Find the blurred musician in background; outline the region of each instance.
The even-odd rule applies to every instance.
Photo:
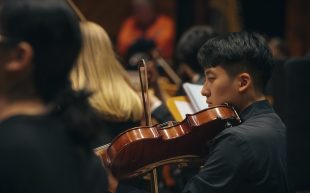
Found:
[[[83,37],[83,46],[76,65],[71,74],[71,78],[73,83],[73,88],[77,90],[82,89],[86,89],[94,93],[89,99],[91,105],[101,113],[104,120],[104,126],[106,129],[100,136],[101,140],[94,144],[94,148],[106,144],[123,131],[139,125],[142,118],[142,114],[143,112],[141,99],[137,92],[132,85],[127,73],[116,57],[109,37],[105,30],[102,27],[95,23],[87,21],[82,21],[80,24]]]
[[[310,143],[309,139],[310,135],[309,124],[309,117],[307,111],[309,104],[310,93],[306,89],[310,87],[310,79],[309,75],[310,67],[310,46],[309,44],[308,52],[309,53],[302,57],[291,58],[285,62],[283,70],[285,79],[277,83],[285,85],[281,99],[281,103],[283,101],[281,110],[285,111],[281,113],[284,122],[287,126],[288,130],[287,141],[288,139],[288,160],[289,176],[292,182],[294,191],[301,193],[305,192],[306,193],[310,192],[310,185],[309,181],[310,169],[310,154],[308,153],[310,150]]]
[[[154,2],[156,1],[150,0],[132,0],[133,11],[132,16],[126,19],[121,28],[119,34],[117,43],[117,47],[121,56],[125,57],[129,48],[138,42],[145,41],[152,41],[163,57],[170,59],[172,55],[173,50],[173,46],[175,34],[175,25],[173,20],[168,16],[162,14],[156,13]]]
[[[202,45],[205,42],[209,39],[216,36],[218,34],[211,27],[207,26],[194,26],[188,30],[182,35],[180,40],[178,43],[176,50],[176,57],[179,64],[178,73],[184,82],[188,82],[200,84],[204,84],[204,79],[203,68],[198,62],[197,57],[197,53],[199,49]]]
[[[271,50],[272,55],[274,60],[272,71],[272,74],[266,88],[266,95],[268,100],[273,106],[273,107],[279,116],[283,119],[285,117],[283,117],[285,105],[284,97],[285,93],[285,89],[287,85],[285,84],[284,69],[284,64],[289,57],[287,44],[286,44],[285,40],[278,37],[273,37],[268,40],[268,45]]]
[[[106,31],[99,25],[93,22],[87,21],[81,21],[80,24],[83,40],[82,49],[77,61],[77,64],[71,72],[71,76],[73,88],[77,90],[82,89],[87,89],[93,93],[89,98],[90,104],[99,112],[103,119],[102,124],[102,128],[97,136],[97,140],[92,142],[92,148],[97,148],[107,144],[124,131],[141,125],[143,109],[142,106],[142,101],[137,90],[133,86],[125,70],[118,60],[112,46],[111,41]],[[148,184],[148,180],[145,180],[141,177],[131,179],[122,181],[122,183],[129,183],[141,188],[145,188]],[[95,152],[99,155],[101,153]]]

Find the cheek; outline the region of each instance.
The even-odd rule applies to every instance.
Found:
[[[235,93],[234,87],[232,82],[228,80],[224,80],[219,82],[218,83],[213,91],[212,95],[217,102],[215,103],[219,104],[222,104],[226,102],[230,103],[234,97]]]
[[[231,83],[229,81],[225,80],[220,80],[218,81],[217,81],[215,85],[214,90],[216,93],[217,94],[223,94],[227,92],[229,93],[231,88]]]

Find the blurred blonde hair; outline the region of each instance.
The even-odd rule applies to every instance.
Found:
[[[90,99],[91,105],[102,113],[103,113],[105,119],[113,121],[123,121],[132,120],[136,121],[141,119],[143,111],[141,99],[133,87],[125,70],[117,59],[109,37],[105,30],[100,26],[92,22],[84,21],[80,23],[83,39],[83,46],[76,65],[71,74],[72,83],[74,89],[80,89],[85,88],[93,92],[93,94]]]

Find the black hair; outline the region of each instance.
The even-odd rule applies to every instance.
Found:
[[[89,95],[86,91],[73,91],[70,81],[69,75],[72,68],[80,51],[82,40],[81,33],[78,20],[69,6],[64,0],[3,0],[2,3],[0,19],[0,31],[2,35],[10,39],[27,42],[31,45],[34,53],[33,60],[33,79],[36,91],[45,103],[54,106],[52,115],[59,116],[67,126],[70,133],[74,138],[76,142],[85,147],[90,147],[90,142],[99,127],[99,115],[92,109],[87,100]]]
[[[217,34],[214,29],[208,26],[194,26],[185,32],[181,37],[176,49],[176,59],[177,59],[179,63],[185,63],[189,65],[194,71],[198,73],[203,74],[203,69],[201,65],[199,65],[199,63],[197,59],[197,53],[199,49],[203,44],[204,43],[211,38],[215,37]]]
[[[242,72],[248,72],[253,78],[254,85],[257,90],[264,92],[267,82],[270,77],[272,65],[273,62],[271,52],[266,42],[262,35],[252,32],[234,32],[218,36],[207,41],[200,49],[197,56],[200,64],[206,68],[214,67],[219,66],[223,67],[228,74],[233,77]]]
[[[126,69],[135,70],[137,69],[137,61],[138,61],[143,58],[144,59],[149,60],[151,57],[151,52],[156,48],[156,44],[154,40],[147,39],[143,38],[139,38],[129,47],[125,57]]]

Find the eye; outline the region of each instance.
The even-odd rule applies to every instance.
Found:
[[[209,82],[213,82],[216,78],[215,76],[207,76],[206,78]]]

